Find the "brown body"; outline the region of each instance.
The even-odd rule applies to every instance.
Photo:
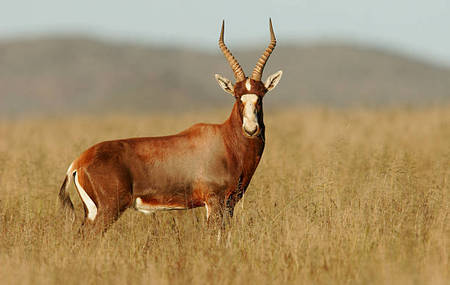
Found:
[[[230,81],[217,75],[217,80],[224,90],[234,95],[236,100],[229,118],[222,124],[197,124],[182,132],[171,136],[134,138],[102,142],[91,147],[81,154],[70,166],[60,192],[60,197],[66,206],[74,209],[66,190],[68,183],[72,177],[84,206],[86,216],[83,225],[92,225],[96,231],[103,231],[125,211],[130,206],[147,213],[157,210],[189,209],[206,205],[208,221],[222,224],[224,214],[233,215],[234,206],[240,199],[247,188],[257,167],[264,149],[265,129],[263,120],[262,101],[264,94],[278,83],[281,72],[274,75],[264,84],[258,79],[246,78],[240,66],[232,63],[229,51],[221,47],[234,70],[238,82],[232,86]],[[223,44],[223,27],[220,39]]]

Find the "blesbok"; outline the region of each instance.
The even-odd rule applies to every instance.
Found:
[[[66,190],[73,176],[77,191],[83,203],[85,212],[84,226],[90,225],[94,231],[102,232],[128,208],[132,207],[147,214],[157,210],[171,210],[188,209],[205,206],[208,223],[223,225],[224,215],[232,217],[234,207],[246,190],[261,158],[265,143],[265,128],[263,120],[263,96],[277,85],[282,75],[282,70],[270,76],[265,83],[261,82],[262,73],[265,65],[276,44],[271,19],[269,23],[270,28],[271,42],[257,63],[250,78],[246,77],[243,70],[224,43],[224,22],[222,22],[219,45],[234,73],[236,81],[234,86],[230,80],[216,74],[215,78],[224,91],[234,96],[235,102],[230,117],[223,124],[197,124],[182,132],[171,136],[132,138],[101,142],[84,151],[69,167],[59,193],[60,200],[73,214],[73,205]]]

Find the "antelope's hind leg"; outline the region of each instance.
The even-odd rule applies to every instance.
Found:
[[[119,173],[111,173],[107,176],[92,172],[81,171],[75,173],[74,178],[77,190],[83,202],[85,213],[85,218],[79,231],[83,234],[90,234],[95,235],[99,233],[104,233],[109,227],[113,223],[117,220],[124,211],[128,208],[131,203],[132,197],[131,193],[132,189],[128,179]],[[108,179],[103,178],[108,177]]]

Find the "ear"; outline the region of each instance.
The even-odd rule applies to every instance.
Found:
[[[272,90],[278,84],[280,80],[282,75],[282,71],[281,70],[269,76],[266,81],[264,85],[268,91]]]
[[[219,85],[224,91],[233,95],[234,97],[234,89],[233,85],[230,80],[218,74],[215,74],[215,77]]]

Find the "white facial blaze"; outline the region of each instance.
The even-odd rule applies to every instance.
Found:
[[[250,91],[251,90],[251,86],[250,79],[247,79],[245,85],[247,90]]]
[[[244,105],[243,120],[243,127],[247,132],[252,134],[253,133],[257,131],[258,127],[258,123],[256,111],[256,104],[258,100],[258,96],[254,94],[246,94],[241,97],[241,101],[242,101]]]

